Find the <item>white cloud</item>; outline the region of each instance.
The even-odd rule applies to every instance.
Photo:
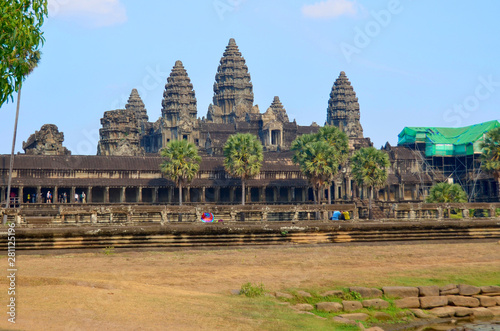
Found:
[[[314,18],[335,18],[346,15],[347,16],[355,16],[358,12],[361,6],[356,3],[356,1],[344,0],[327,0],[308,5],[304,5],[302,8],[302,14],[307,17]]]
[[[127,19],[125,6],[118,0],[48,0],[49,17],[54,18],[60,18],[75,21],[87,27],[92,27],[92,28],[109,26],[124,23]]]

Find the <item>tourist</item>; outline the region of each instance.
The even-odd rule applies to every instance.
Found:
[[[82,203],[86,203],[86,196],[85,192],[82,191],[81,197],[81,201]]]
[[[48,192],[47,190],[46,199],[46,203],[52,203],[52,194],[50,190]]]
[[[36,198],[37,196],[35,192],[32,196],[32,203],[36,203]]]
[[[63,203],[67,203],[67,194],[65,191],[63,194]]]
[[[350,215],[348,211],[344,211],[343,214],[344,220],[350,220]]]
[[[79,197],[78,193],[75,192],[74,198],[74,202],[77,203],[79,202]]]
[[[330,220],[339,220],[339,218],[341,214],[341,212],[339,211],[334,211],[332,217],[331,216]]]
[[[30,202],[31,197],[29,193],[27,195],[27,203],[31,203]]]

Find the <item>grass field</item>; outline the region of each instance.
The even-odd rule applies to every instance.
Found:
[[[443,285],[451,283],[464,283],[474,285],[500,285],[500,244],[493,242],[483,243],[451,243],[333,246],[307,247],[303,246],[210,250],[122,252],[111,249],[90,253],[77,253],[58,255],[18,255],[16,260],[18,269],[16,289],[17,317],[15,326],[8,322],[5,312],[0,320],[0,329],[29,330],[295,330],[331,330],[337,328],[330,319],[321,320],[309,315],[300,315],[271,297],[250,298],[230,294],[231,290],[240,288],[244,283],[263,284],[267,291],[282,291],[305,290],[317,292],[351,286],[379,287],[393,285]],[[3,288],[0,296],[5,308],[8,301],[6,277],[2,277],[0,283]],[[7,259],[5,255],[1,258],[7,270]]]

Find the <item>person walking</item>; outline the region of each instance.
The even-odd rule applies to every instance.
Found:
[[[75,192],[74,199],[75,201],[73,202],[78,203],[79,201],[79,197],[78,193]]]

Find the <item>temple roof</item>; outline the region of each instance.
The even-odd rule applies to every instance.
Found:
[[[125,109],[135,111],[137,120],[140,122],[148,122],[149,120],[145,106],[137,90],[138,89],[133,88],[131,92],[128,102],[125,107]]]

